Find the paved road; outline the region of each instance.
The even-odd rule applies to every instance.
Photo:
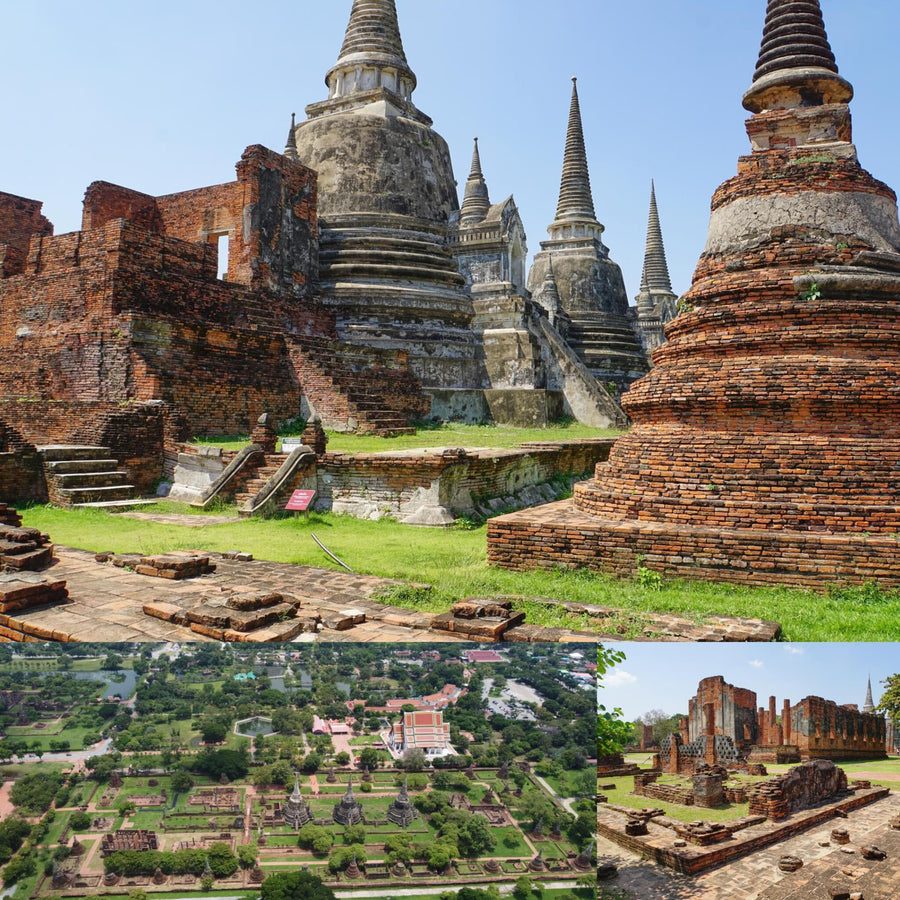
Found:
[[[542,776],[532,775],[556,801],[557,800],[567,811],[577,818],[577,812],[573,809],[577,798],[565,798],[558,794],[546,780]]]

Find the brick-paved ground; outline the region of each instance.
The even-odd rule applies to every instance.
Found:
[[[850,890],[863,890],[864,900],[897,900],[900,883],[900,832],[891,832],[887,823],[900,813],[900,792],[893,791],[889,797],[850,813],[846,819],[836,819],[739,860],[691,877],[681,875],[638,856],[601,837],[598,841],[598,857],[618,859],[620,868],[617,877],[605,883],[610,887],[628,890],[635,900],[785,900],[829,900],[828,888],[834,883],[854,885],[853,879],[835,874],[848,867],[863,877]],[[844,827],[850,832],[852,855],[846,853],[837,845],[819,846],[828,840],[833,827]],[[880,864],[861,860],[858,848],[864,844],[875,844],[888,852],[888,859]],[[805,864],[797,873],[783,874],[776,865],[783,855],[799,856]]]
[[[228,560],[212,554],[216,573],[182,581],[146,577],[129,570],[95,562],[94,553],[56,546],[56,557],[45,573],[49,578],[66,580],[70,602],[54,607],[28,610],[13,614],[14,619],[77,640],[112,642],[137,641],[207,640],[188,629],[143,614],[142,606],[152,599],[187,607],[203,596],[233,589],[278,590],[305,599],[323,613],[336,613],[351,606],[366,612],[367,622],[344,631],[325,630],[318,635],[320,640],[367,642],[371,641],[448,642],[460,638],[428,629],[429,617],[413,611],[377,604],[368,599],[376,590],[394,582],[376,577],[261,561],[243,562]],[[37,634],[44,640],[49,635]]]

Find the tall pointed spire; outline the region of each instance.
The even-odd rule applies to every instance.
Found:
[[[295,784],[291,795],[290,800],[296,803],[301,801],[302,797],[299,784],[299,776],[295,771]]]
[[[284,151],[284,156],[296,161],[300,161],[296,141],[296,120],[295,113],[292,113],[291,120],[291,124]]]
[[[396,8],[394,0],[354,0],[339,59],[326,75],[326,83],[329,87],[329,100],[386,88],[408,102],[416,85],[416,77],[408,65],[401,38]]]
[[[655,183],[651,181],[650,207],[646,242],[644,263],[641,280],[641,292],[663,292],[672,293],[672,289],[658,213],[655,191]]]
[[[556,217],[556,221],[572,218],[596,219],[592,196],[577,86],[577,79],[572,77],[572,90],[563,169]]]
[[[463,224],[481,221],[485,218],[490,207],[490,202],[488,188],[482,172],[477,136],[474,140],[474,147],[470,173],[467,180],[464,198],[460,211],[460,220]]]
[[[870,713],[874,712],[874,704],[872,695],[871,678],[869,677],[867,684],[867,689],[865,701],[862,710],[865,713]]]
[[[386,57],[403,65],[407,64],[400,33],[398,19],[394,0],[354,0],[339,59],[344,61],[349,57],[360,56],[368,59],[379,56]]]
[[[760,112],[765,109],[809,107],[835,103],[849,103],[853,95],[852,86],[838,74],[838,67],[827,36],[819,0],[768,0],[767,11],[760,51],[751,88],[744,97],[744,107],[753,112]]]

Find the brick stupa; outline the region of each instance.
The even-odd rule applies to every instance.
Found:
[[[708,239],[681,314],[666,328],[668,343],[655,352],[653,372],[633,386],[623,403],[635,427],[615,445],[608,462],[598,466],[594,480],[577,485],[574,500],[494,519],[489,526],[489,560],[504,567],[578,565],[631,575],[638,563],[671,574],[750,583],[900,582],[900,377],[900,229],[894,192],[860,167],[851,136],[851,86],[840,74],[828,41],[818,0],[769,0],[762,46],[753,82],[743,99],[752,153],[739,159],[738,174],[714,192]]]

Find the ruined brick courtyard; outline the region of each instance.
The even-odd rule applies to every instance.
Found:
[[[889,823],[900,814],[900,792],[893,790],[889,796],[870,805],[848,813],[846,818],[830,821],[743,857],[694,876],[685,876],[645,859],[638,853],[626,850],[601,836],[598,842],[598,852],[602,864],[604,857],[617,860],[619,866],[618,875],[604,884],[629,891],[637,898],[653,897],[662,900],[813,900],[831,900],[830,887],[839,885],[852,892],[861,891],[865,900],[893,900],[900,877],[900,831],[892,830]],[[859,847],[873,843],[887,852],[887,859],[881,862],[869,862],[860,858]],[[779,870],[778,860],[785,855],[798,856],[805,864],[796,873],[785,873]],[[830,841],[830,832],[835,826],[849,831],[851,843],[841,846]]]

